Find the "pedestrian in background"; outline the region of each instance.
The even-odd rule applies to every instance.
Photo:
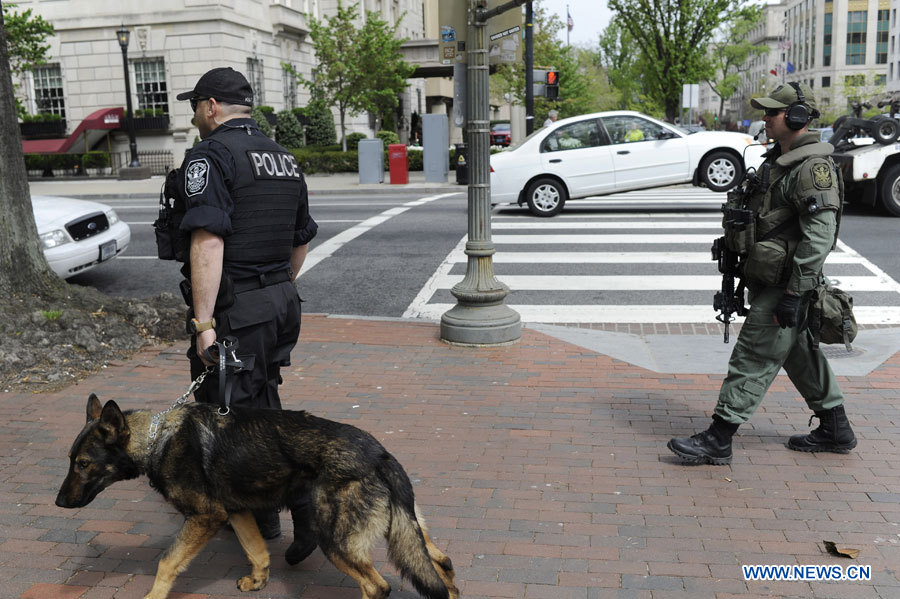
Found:
[[[231,68],[215,68],[203,75],[192,90],[178,95],[177,100],[190,100],[201,141],[190,151],[179,170],[177,187],[186,208],[179,228],[189,239],[189,253],[183,268],[191,343],[188,353],[193,379],[216,361],[208,349],[228,335],[238,339],[237,354],[246,368],[234,374],[230,401],[233,406],[281,410],[278,386],[282,382],[280,368],[290,364],[290,354],[298,339],[301,323],[301,301],[294,284],[318,226],[309,214],[306,182],[293,155],[261,132],[250,115],[254,92],[244,76]],[[288,551],[298,561],[314,549],[305,538],[307,527],[303,501],[293,511],[296,538]],[[278,510],[254,512],[263,537],[270,539],[281,535]],[[213,376],[207,378],[194,395],[199,402],[220,403],[218,385]]]
[[[548,118],[543,122],[543,127],[547,127],[549,126],[558,119],[558,113],[555,109],[551,109],[548,114]]]
[[[739,426],[751,417],[782,367],[820,423],[810,434],[792,436],[786,445],[796,451],[845,453],[858,445],[844,409],[844,397],[823,353],[814,343],[806,318],[811,292],[822,281],[824,260],[836,243],[843,200],[841,176],[831,157],[833,145],[820,142],[818,133],[809,131],[809,123],[819,116],[811,88],[804,84],[781,84],[767,97],[750,100],[753,107],[765,110],[765,132],[776,143],[764,156],[770,170],[768,187],[755,191],[746,207],[753,210],[756,238],[743,262],[750,308],[734,348],[709,428],[688,438],[672,438],[667,447],[688,463],[730,464],[732,457],[732,438]],[[726,226],[726,243],[731,245],[729,230]]]

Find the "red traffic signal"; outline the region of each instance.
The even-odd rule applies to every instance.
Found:
[[[546,71],[546,84],[556,86],[559,84],[559,71],[551,71]]]

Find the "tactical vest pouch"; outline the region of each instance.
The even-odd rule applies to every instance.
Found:
[[[825,283],[821,283],[814,289],[809,309],[809,322],[810,330],[813,336],[813,347],[817,348],[819,343],[830,344],[843,343],[849,352],[852,348],[851,344],[858,332],[858,328],[853,311],[853,300],[851,296],[839,288],[833,287]]]
[[[788,262],[788,252],[785,241],[774,239],[753,244],[744,263],[744,277],[752,281],[768,286],[778,285],[785,280],[785,269]]]
[[[189,246],[187,237],[180,229],[180,225],[185,213],[185,207],[178,190],[178,179],[177,170],[171,170],[167,175],[166,180],[160,194],[158,219],[153,223],[157,246],[158,257],[163,260],[176,260],[182,262],[187,261]]]

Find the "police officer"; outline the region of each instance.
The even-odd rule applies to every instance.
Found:
[[[687,463],[729,464],[732,458],[732,435],[754,413],[781,367],[819,420],[819,426],[807,435],[793,435],[787,446],[796,451],[846,453],[858,444],[843,408],[844,397],[823,353],[812,345],[812,334],[806,326],[806,314],[811,292],[821,279],[824,260],[836,243],[843,198],[842,180],[830,156],[834,149],[831,144],[819,142],[819,133],[809,131],[810,122],[819,116],[811,89],[805,84],[792,83],[779,85],[769,96],[750,100],[753,107],[765,110],[765,130],[768,137],[777,141],[764,156],[769,169],[769,185],[751,194],[745,207],[755,212],[754,226],[755,234],[745,247],[739,247],[742,231],[724,236],[729,248],[742,254],[745,281],[751,306],[734,348],[709,429],[687,438],[672,438],[667,447]]]
[[[243,75],[229,67],[208,70],[198,81],[193,90],[179,94],[177,100],[189,100],[202,141],[190,151],[178,173],[177,190],[185,207],[180,229],[189,248],[182,271],[187,281],[181,285],[189,306],[188,327],[192,337],[188,354],[193,379],[215,361],[209,347],[228,336],[238,339],[237,356],[243,361],[244,369],[232,375],[230,405],[281,410],[278,386],[281,381],[280,368],[290,364],[290,353],[300,333],[301,301],[293,282],[298,275],[318,226],[309,214],[306,182],[293,155],[261,132],[250,116],[254,93]],[[275,538],[281,534],[278,511],[262,511],[254,513],[264,538]],[[197,401],[220,403],[217,377],[211,375],[195,393]],[[313,549],[291,545],[295,553]]]

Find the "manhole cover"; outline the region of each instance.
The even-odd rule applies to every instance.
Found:
[[[849,353],[843,345],[836,344],[827,347],[821,344],[820,348],[827,359],[831,360],[836,359],[848,358],[862,356],[866,351],[854,345]]]

